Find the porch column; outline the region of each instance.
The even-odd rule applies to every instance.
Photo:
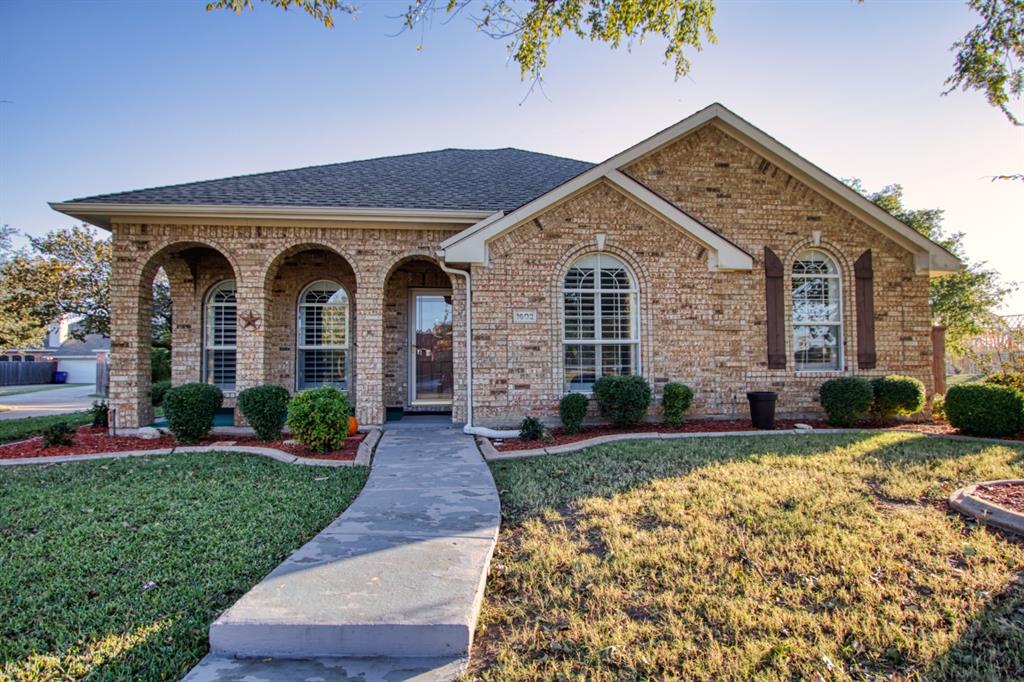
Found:
[[[111,316],[110,393],[108,404],[112,410],[112,426],[118,429],[131,429],[152,424],[153,414],[150,396],[151,374],[150,362],[151,332],[150,306],[152,277],[140,276],[137,261],[134,257],[122,258],[116,256],[113,260],[110,281]],[[115,243],[114,254],[118,255],[119,249]]]
[[[195,281],[192,269],[182,256],[171,256],[163,265],[169,284],[172,312],[172,331],[171,376],[172,385],[179,385],[201,381],[201,341],[202,327],[200,293],[196,291]]]
[[[268,309],[267,297],[262,277],[258,278],[250,276],[246,272],[237,283],[236,389],[236,395],[244,389],[268,383],[265,368],[266,342],[266,325]],[[235,425],[245,425],[244,419],[236,405],[235,418]]]
[[[356,416],[360,423],[378,425],[384,423],[383,390],[383,302],[384,297],[383,278],[377,278],[369,285],[362,281],[358,282],[355,295],[357,320],[356,329],[356,351],[355,384]]]

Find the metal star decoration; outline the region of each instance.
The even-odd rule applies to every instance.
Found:
[[[243,330],[256,330],[260,328],[262,320],[261,316],[253,310],[248,310],[238,318],[241,321]]]

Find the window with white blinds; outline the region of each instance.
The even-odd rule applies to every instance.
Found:
[[[817,250],[810,250],[797,255],[791,271],[791,282],[793,314],[794,356],[796,370],[803,371],[832,371],[842,369],[842,321],[840,272],[834,260],[824,252]]]
[[[214,286],[208,294],[205,307],[205,325],[203,363],[203,380],[225,390],[233,390],[236,385],[237,300],[235,280],[225,280]]]
[[[297,342],[298,353],[297,364],[297,386],[299,390],[331,385],[346,391],[348,380],[349,321],[349,299],[346,291],[338,284],[332,281],[325,280],[312,283],[300,295],[298,307]]]
[[[566,392],[589,392],[600,376],[615,374],[635,374],[638,370],[639,341],[637,300],[638,292],[635,278],[625,264],[615,257],[603,253],[584,256],[575,262],[569,270],[563,283],[563,316],[564,385]]]

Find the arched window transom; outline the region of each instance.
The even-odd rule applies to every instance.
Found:
[[[563,283],[563,315],[564,387],[567,392],[589,392],[600,376],[634,374],[638,372],[639,355],[638,292],[635,278],[626,265],[617,258],[603,253],[586,255],[575,261],[567,273]]]
[[[206,299],[203,365],[203,381],[217,386],[223,390],[234,390],[236,383],[237,300],[235,280],[225,280],[214,286],[210,291]]]
[[[840,271],[833,258],[820,250],[809,250],[798,255],[792,266],[792,304],[795,368],[801,371],[834,371],[842,369],[842,316]]]
[[[315,282],[304,289],[299,298],[297,333],[297,386],[299,390],[330,385],[347,391],[348,379],[349,322],[349,298],[344,288],[336,282],[324,280]]]

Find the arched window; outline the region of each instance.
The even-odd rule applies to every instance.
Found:
[[[349,320],[349,299],[347,293],[337,282],[323,280],[315,282],[304,289],[299,298],[297,333],[297,386],[299,390],[328,385],[347,390],[348,378]]]
[[[792,304],[795,366],[798,371],[833,371],[842,369],[842,317],[840,272],[834,260],[824,252],[817,250],[809,250],[798,255],[792,266]]]
[[[563,282],[564,317],[563,321],[564,385],[567,392],[588,392],[602,375],[625,375],[638,373],[639,359],[639,331],[636,280],[625,264],[613,256],[600,253],[585,256],[577,260],[568,271]]]
[[[225,390],[234,390],[236,383],[237,298],[235,280],[225,280],[212,287],[207,296],[205,306],[205,324],[203,366],[203,380]]]

